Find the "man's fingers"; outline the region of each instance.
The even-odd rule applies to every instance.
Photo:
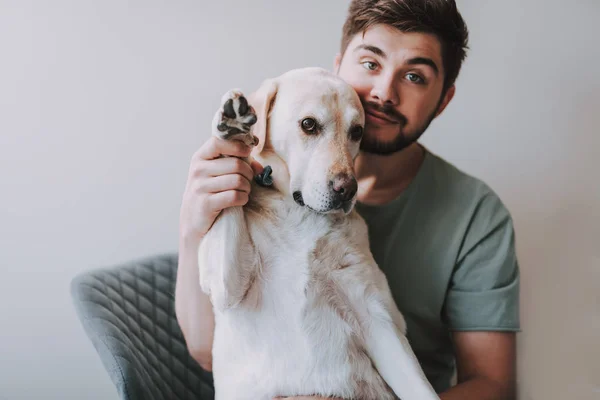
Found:
[[[204,179],[199,190],[204,193],[217,193],[232,190],[237,190],[249,193],[251,189],[251,183],[246,177],[240,174],[228,174]]]
[[[205,160],[210,160],[218,158],[222,155],[240,157],[248,157],[251,151],[251,148],[240,141],[236,140],[224,140],[213,136],[196,152],[195,156]]]
[[[263,172],[264,168],[258,161],[254,160],[252,160],[250,164],[255,176],[256,175],[260,174]]]
[[[249,182],[253,179],[254,173],[252,169],[248,163],[240,159],[232,157],[222,158],[202,163],[195,174],[210,177],[214,177],[231,174],[239,174],[246,178]]]
[[[247,203],[249,198],[248,193],[241,191],[231,190],[221,192],[210,195],[207,199],[208,206],[209,210],[214,212],[218,212],[226,208],[237,206],[242,206]]]

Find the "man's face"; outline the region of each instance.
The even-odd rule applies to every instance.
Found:
[[[441,98],[444,81],[444,74],[440,42],[434,35],[422,33],[405,33],[384,25],[376,25],[363,32],[356,35],[350,42],[343,56],[337,55],[335,62],[337,73],[356,90],[365,109],[366,123],[361,149],[366,152],[378,154],[389,154],[402,150],[419,138],[435,117],[441,113],[454,94],[454,86]]]

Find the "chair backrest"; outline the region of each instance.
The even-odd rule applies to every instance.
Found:
[[[174,305],[175,284],[177,269],[177,254],[165,254],[140,259],[120,265],[84,272],[75,277],[71,283],[71,292],[74,305],[85,332],[93,344],[103,364],[122,399],[132,400],[175,399],[214,399],[212,375],[201,369],[189,353],[175,316]]]

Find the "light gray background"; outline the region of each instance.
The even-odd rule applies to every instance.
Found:
[[[210,120],[223,92],[234,86],[251,92],[263,80],[292,68],[311,65],[332,66],[348,1],[284,1],[101,0],[0,1],[0,267],[0,399],[115,399],[115,392],[70,305],[69,280],[78,272],[177,248],[178,212],[190,156],[209,135]],[[599,349],[600,325],[600,185],[599,181],[600,65],[599,1],[463,0],[458,2],[471,31],[471,51],[458,82],[456,99],[425,135],[424,143],[457,166],[487,181],[500,194],[515,218],[522,275],[522,332],[519,337],[519,375],[521,399],[600,399]]]

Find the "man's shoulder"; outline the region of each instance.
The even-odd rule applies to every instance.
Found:
[[[443,318],[451,330],[464,331],[489,330],[494,331],[517,331],[519,327],[519,268],[516,254],[514,225],[509,211],[497,193],[483,180],[463,171],[440,157],[431,154],[429,182],[439,196],[435,204],[441,217],[436,221],[436,228],[442,227],[448,236],[439,240],[436,246],[440,247],[443,240],[447,245],[445,249],[451,256],[452,270],[447,276],[447,293],[444,299]]]
[[[424,191],[447,210],[454,210],[461,213],[471,214],[485,212],[505,217],[510,218],[510,212],[497,192],[485,181],[459,168],[439,155],[428,152],[429,164],[427,178],[428,182],[424,182]]]
[[[451,194],[464,194],[470,196],[484,197],[489,196],[497,196],[491,188],[484,180],[466,172],[444,158],[432,152],[428,152],[428,156],[430,164],[430,179],[435,179],[435,188],[439,190],[443,190]]]

